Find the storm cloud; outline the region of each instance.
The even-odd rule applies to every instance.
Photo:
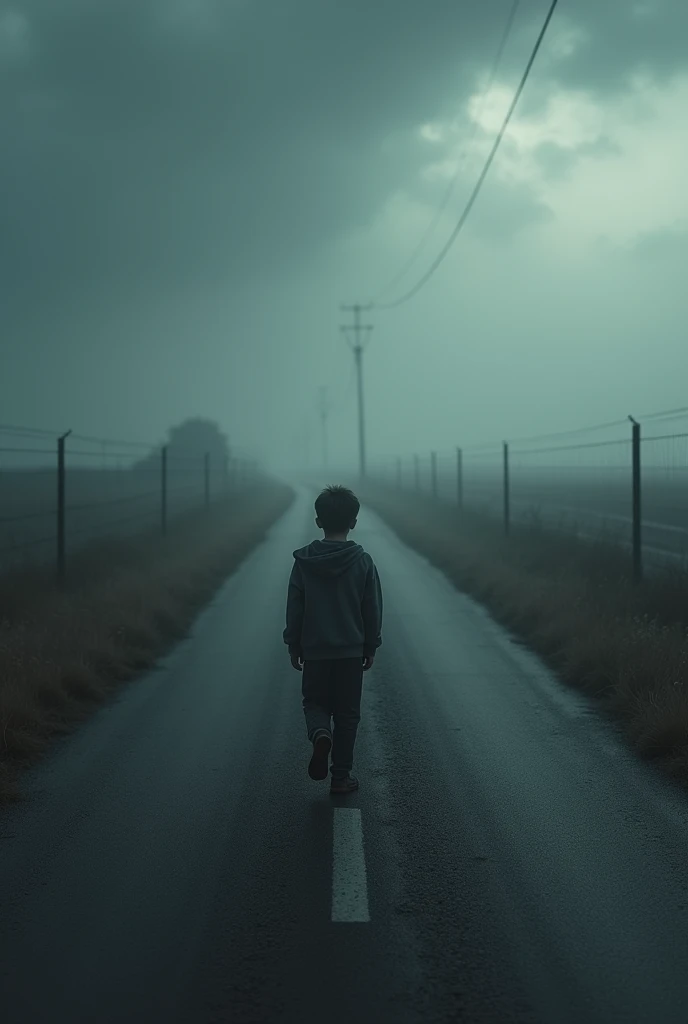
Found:
[[[185,319],[186,342],[210,331],[207,296],[215,295],[212,321],[222,334],[225,316],[237,334],[257,333],[267,305],[278,307],[295,276],[324,274],[349,286],[337,255],[377,225],[395,195],[432,210],[447,180],[426,178],[433,154],[418,136],[424,123],[453,123],[457,140],[469,131],[468,99],[485,81],[510,5],[509,0],[462,4],[452,0],[115,0],[17,0],[0,8],[0,117],[2,125],[0,275],[8,364],[26,381],[32,352],[55,347],[80,363],[82,390],[90,385],[87,367],[112,365],[116,318],[121,358],[153,356],[182,347],[180,321]],[[524,119],[540,117],[555,93],[581,94],[601,104],[627,95],[635,75],[661,84],[687,68],[688,7],[677,0],[640,3],[581,0],[561,5],[519,112]],[[497,170],[474,214],[473,235],[493,244],[558,218],[552,201],[532,181],[502,178]],[[613,153],[616,143],[602,129],[571,147],[544,139],[531,155],[546,180],[566,180],[577,163]],[[524,0],[499,74],[505,90],[514,89],[548,4]],[[475,173],[475,159],[458,185],[453,217]],[[377,245],[373,237],[359,261],[365,277]],[[321,328],[300,322],[294,333],[314,336]],[[173,412],[167,406],[150,419],[150,430]],[[202,414],[200,377],[191,403]],[[505,157],[519,159],[512,140],[505,140]],[[80,416],[93,415],[82,394]],[[306,361],[316,345],[312,339],[302,351]],[[276,341],[273,366],[282,366]],[[380,280],[398,268],[384,266]],[[492,139],[486,129],[477,142]]]
[[[131,289],[174,289],[277,269],[287,260],[311,260],[344,228],[368,222],[388,194],[414,176],[423,156],[411,137],[417,125],[442,115],[465,92],[491,57],[507,5],[405,0],[246,2],[179,0],[55,4],[47,0],[8,7],[1,20],[3,158],[0,180],[3,198],[3,227],[0,245],[4,305],[17,294],[96,288],[117,297]],[[574,53],[549,67],[562,81],[599,89],[619,89],[631,69],[649,64],[664,75],[686,58],[684,40],[688,17],[684,5],[672,4],[672,31],[667,27],[666,4],[640,5],[578,2],[560,27],[561,35],[581,33]],[[543,4],[525,3],[517,44],[508,51],[511,68],[519,67]]]

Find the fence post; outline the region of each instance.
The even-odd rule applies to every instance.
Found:
[[[204,456],[204,496],[205,508],[208,509],[210,504],[210,455],[207,451]]]
[[[431,454],[431,479],[433,496],[436,500],[438,496],[437,462],[437,454],[434,450]]]
[[[168,493],[167,470],[167,462],[168,450],[167,446],[163,446],[161,452],[161,533],[164,538],[167,534],[167,515],[168,511],[167,504]]]
[[[415,487],[416,491],[420,490],[419,458],[417,454],[414,457],[414,465]]]
[[[65,497],[66,493],[65,484],[65,442],[71,430],[58,438],[57,511],[57,578],[60,585],[64,584],[66,575],[66,508]]]
[[[504,492],[504,525],[505,535],[509,536],[510,526],[510,491],[509,468],[509,447],[507,442],[503,442],[504,480],[503,486]]]
[[[457,502],[459,509],[463,509],[463,477],[462,454],[462,449],[457,446]]]
[[[633,562],[633,576],[635,584],[641,582],[643,577],[642,555],[641,518],[641,426],[631,417],[629,417],[632,424],[632,540]]]

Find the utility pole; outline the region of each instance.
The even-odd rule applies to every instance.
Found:
[[[352,311],[354,316],[354,324],[341,327],[354,353],[356,363],[358,392],[359,457],[359,471],[362,478],[366,476],[366,450],[362,363],[363,345],[361,341],[361,335],[367,336],[372,329],[372,325],[362,325],[360,321],[360,314],[362,310],[372,307],[355,304],[351,306],[342,306],[342,311]],[[354,339],[353,343],[346,332],[353,329]]]
[[[327,420],[330,410],[327,394],[327,388],[323,386],[319,390],[319,411],[322,425],[323,463],[323,468],[327,468],[328,458],[328,447],[327,424]]]

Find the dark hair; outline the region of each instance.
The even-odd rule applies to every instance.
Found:
[[[328,533],[335,533],[348,531],[360,511],[360,502],[351,490],[341,485],[333,485],[326,488],[321,492],[315,502],[315,511],[323,529]]]

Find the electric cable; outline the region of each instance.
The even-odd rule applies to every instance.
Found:
[[[443,261],[464,225],[480,192],[488,172],[522,93],[556,7],[559,0],[552,0],[546,17],[518,87],[480,175],[462,214],[449,239],[429,269],[416,284],[398,299],[390,303],[373,303],[371,308],[391,309],[399,306],[414,296],[431,277]]]
[[[488,97],[491,93],[506,45],[512,30],[516,14],[520,5],[520,0],[513,0],[510,12],[498,48],[491,70],[487,84],[482,95],[480,104],[474,120],[472,133],[460,157],[455,172],[450,181],[441,203],[432,220],[414,249],[410,257],[393,279],[379,291],[374,303],[383,295],[393,289],[405,276],[414,264],[436,227],[450,200],[464,164],[467,154],[472,148],[480,124],[483,111]]]

